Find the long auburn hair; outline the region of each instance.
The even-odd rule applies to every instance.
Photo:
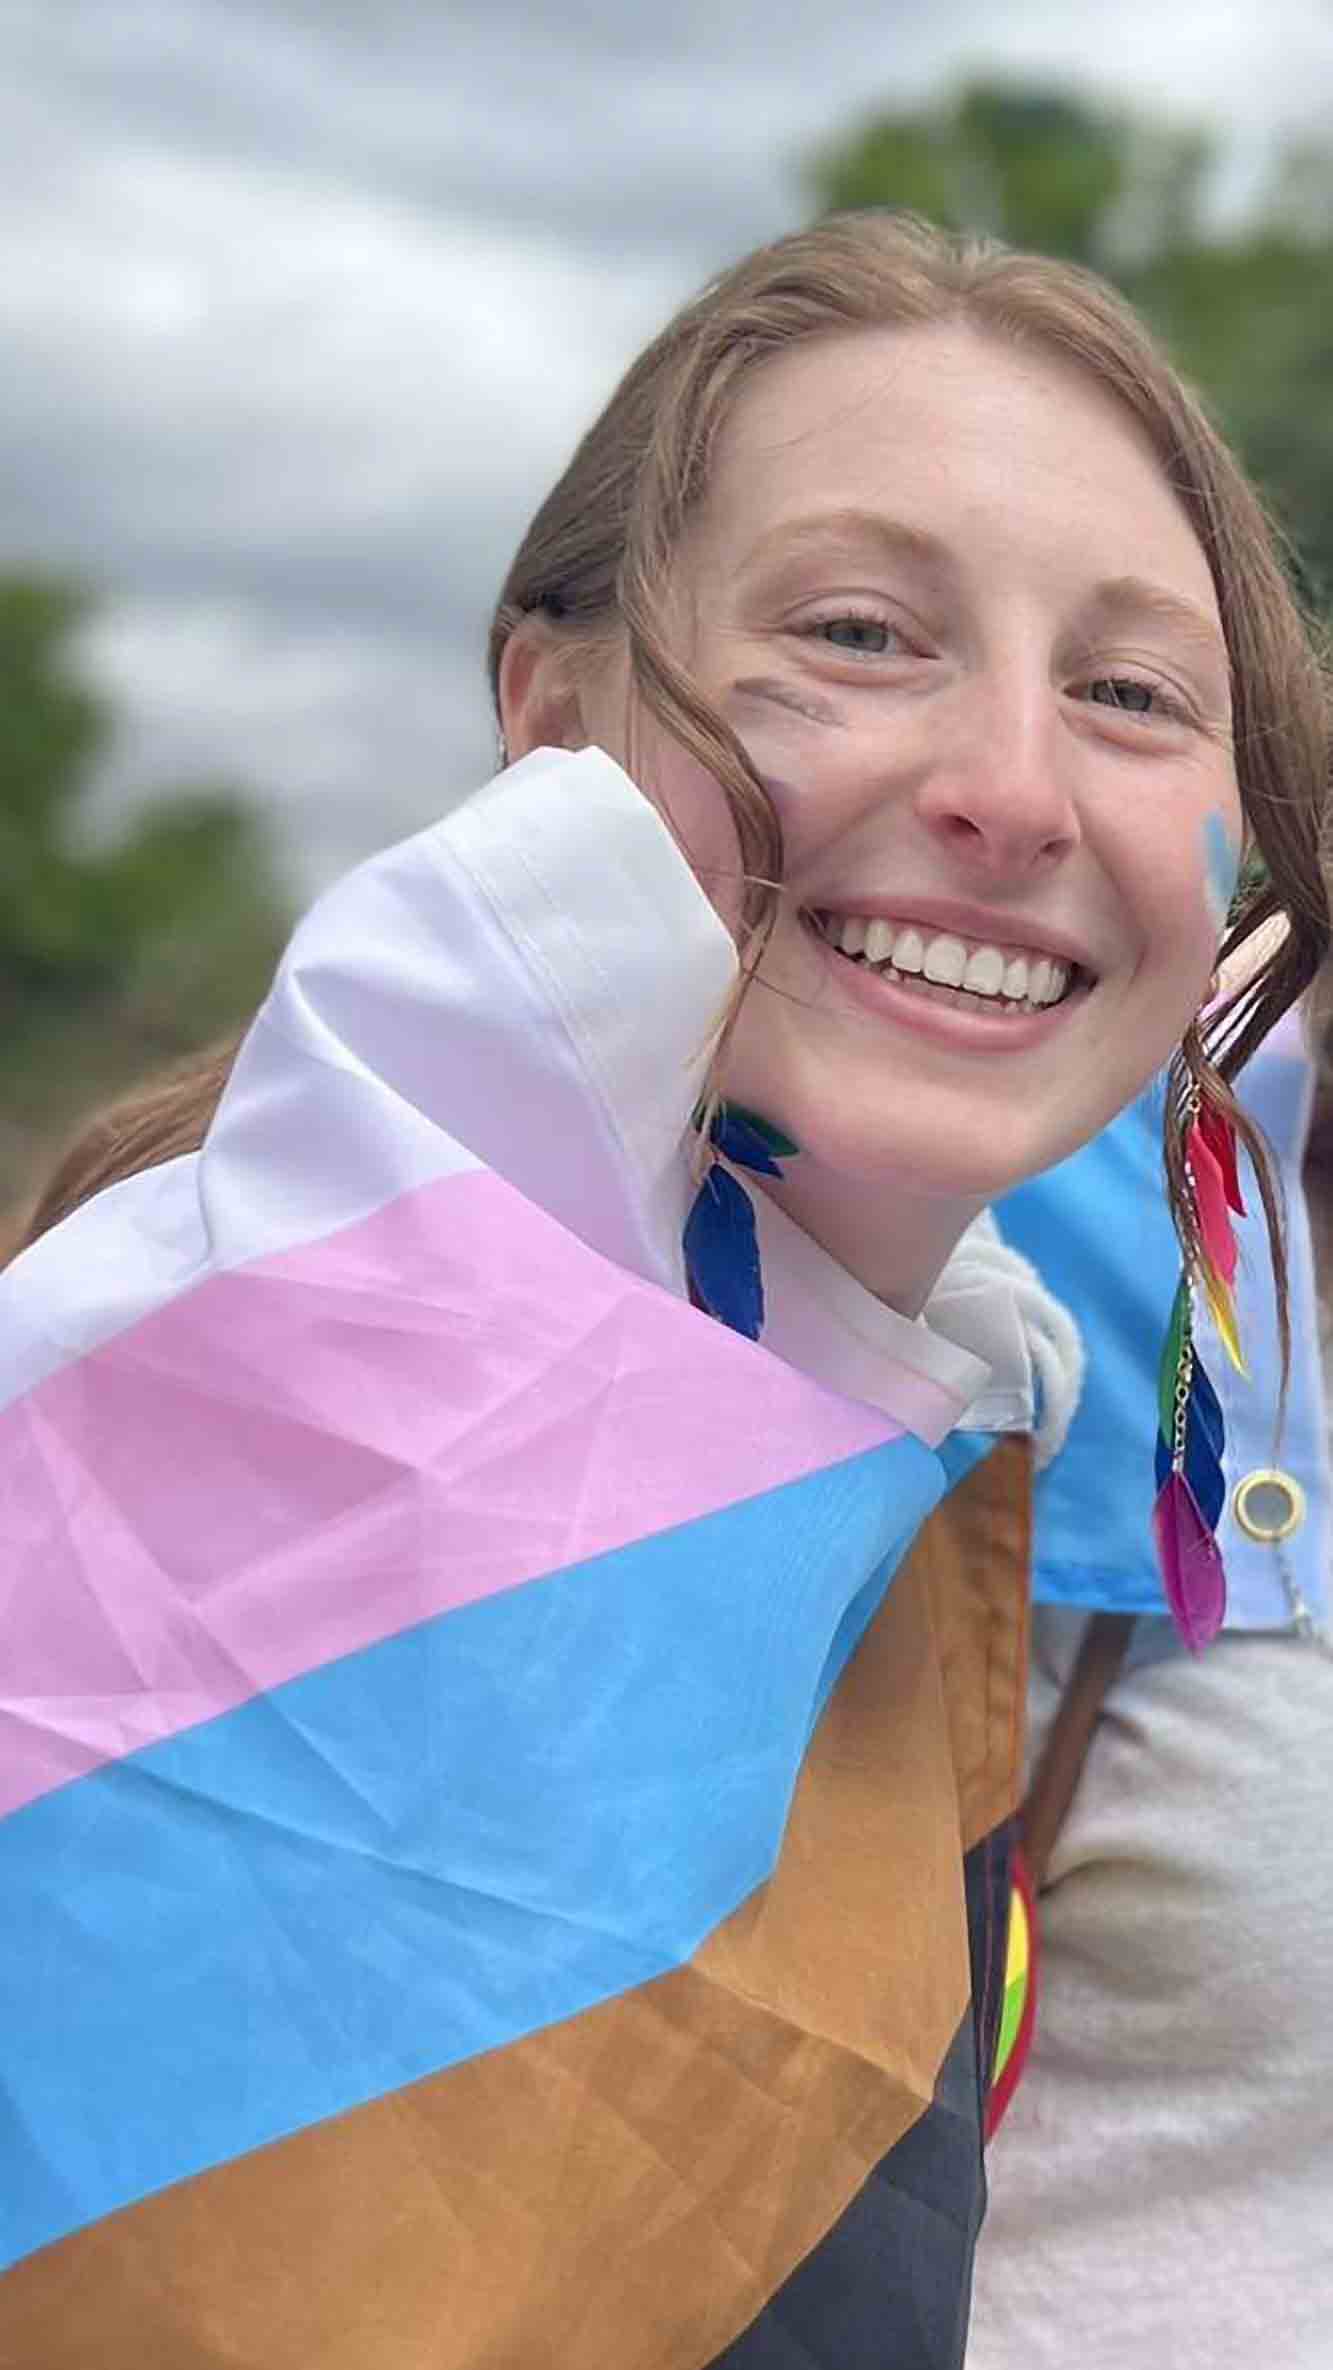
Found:
[[[1187,1257],[1197,1248],[1182,1116],[1199,1095],[1232,1117],[1253,1158],[1269,1226],[1281,1327],[1286,1338],[1286,1281],[1278,1191],[1262,1139],[1236,1103],[1230,1082],[1276,1020],[1315,979],[1330,941],[1322,849],[1330,748],[1330,708],[1320,652],[1291,591],[1272,524],[1228,448],[1125,301],[1090,272],[974,237],[946,235],[915,217],[870,211],[832,216],[761,248],[703,288],[632,365],[531,523],[507,575],[489,633],[489,670],[498,708],[500,660],[521,620],[538,614],[574,647],[623,634],[637,699],[717,780],[735,818],[747,879],[747,974],[777,907],[784,858],[778,819],[739,738],[705,698],[673,651],[666,618],[675,551],[707,491],[718,434],[743,385],[767,360],[805,342],[854,332],[953,321],[1073,365],[1123,404],[1145,432],[1210,564],[1233,676],[1235,762],[1248,838],[1249,892],[1234,911],[1221,954],[1227,960],[1277,914],[1287,928],[1243,984],[1188,1030],[1167,1104],[1166,1185]],[[39,1231],[104,1183],[200,1141],[228,1070],[229,1048],[109,1110],[69,1151],[39,1201],[29,1231]]]

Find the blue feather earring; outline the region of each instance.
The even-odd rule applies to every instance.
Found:
[[[758,1340],[764,1323],[764,1297],[754,1209],[745,1187],[715,1157],[698,1190],[684,1229],[683,1246],[692,1299],[710,1314],[749,1339]],[[795,1156],[799,1147],[770,1123],[738,1105],[723,1101],[717,1105],[708,1132],[710,1144],[729,1162],[761,1176],[782,1177],[781,1161]]]

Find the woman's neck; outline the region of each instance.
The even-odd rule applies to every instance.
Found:
[[[763,1179],[763,1188],[788,1216],[878,1299],[908,1318],[919,1316],[958,1240],[986,1203],[904,1192],[896,1181],[879,1196],[869,1195],[864,1181],[845,1179],[821,1168],[807,1156],[792,1163],[780,1180]]]

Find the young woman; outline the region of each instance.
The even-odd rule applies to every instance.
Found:
[[[3,1291],[8,1733],[4,2011],[10,2061],[0,2358],[73,2364],[454,2365],[956,2365],[964,2344],[984,2105],[1000,2004],[1026,1583],[1023,1447],[997,1447],[912,1545],[976,1432],[1059,1421],[1061,1321],[986,1241],[985,1204],[1095,1135],[1181,1045],[1199,1094],[1230,1102],[1197,1028],[1246,836],[1273,880],[1232,936],[1279,909],[1291,925],[1233,1013],[1232,1069],[1313,975],[1327,936],[1315,857],[1328,754],[1319,675],[1252,496],[1207,424],[1118,302],[1090,278],[882,217],[848,217],[778,242],[706,289],[636,363],[533,524],[502,592],[491,648],[507,769],[443,822],[335,889],[301,928],[210,1121],[218,1068],[112,1119],[56,1178]]]

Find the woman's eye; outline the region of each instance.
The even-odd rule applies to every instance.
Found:
[[[899,638],[891,627],[882,620],[863,616],[848,615],[819,621],[815,628],[816,634],[834,647],[863,655],[884,655]]]
[[[1092,702],[1137,715],[1150,715],[1170,708],[1158,686],[1138,678],[1100,678],[1091,682],[1087,688]]]

